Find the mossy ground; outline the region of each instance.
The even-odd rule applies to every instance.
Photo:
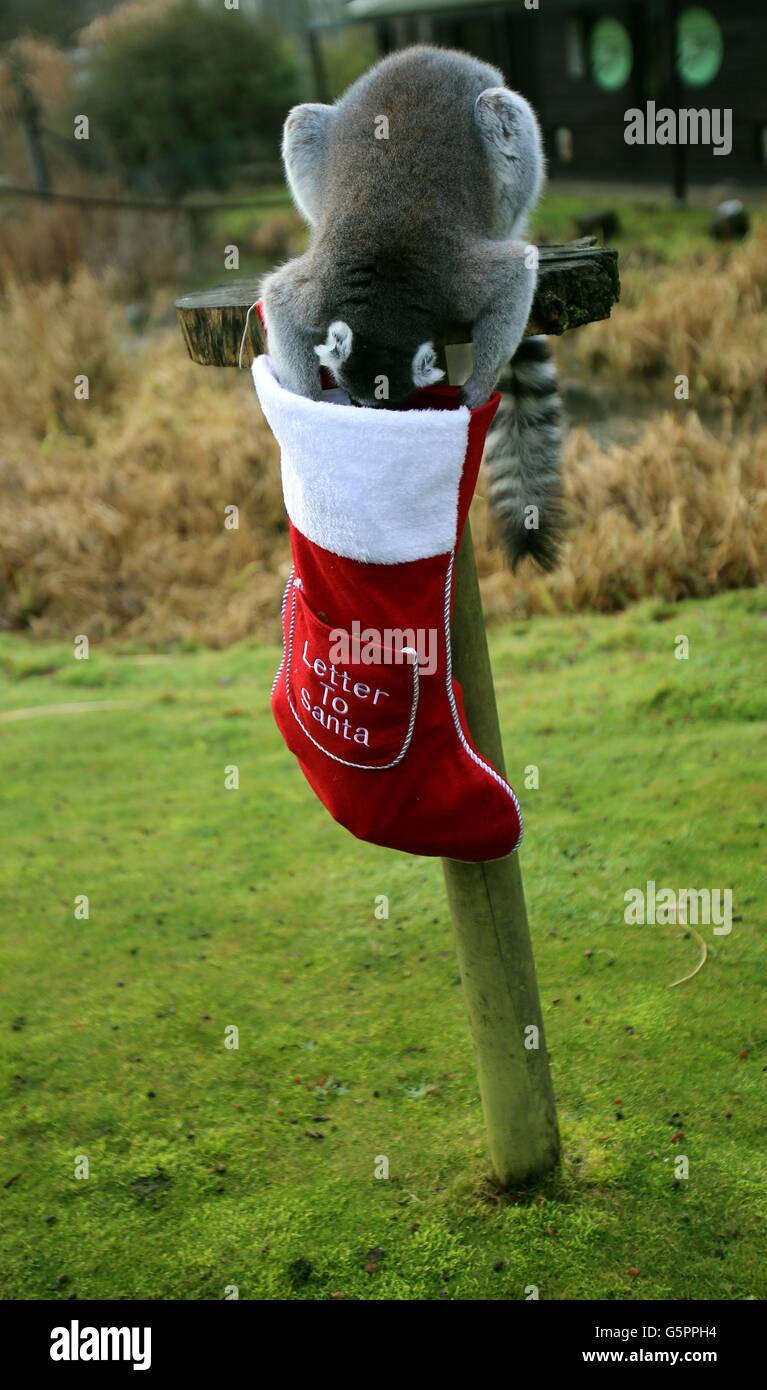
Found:
[[[758,657],[767,631],[767,592],[754,589],[671,608],[647,602],[617,617],[542,618],[493,631],[491,641],[509,768],[527,816],[523,868],[564,1145],[562,1173],[533,1191],[499,1197],[490,1186],[475,1079],[439,864],[362,845],[333,824],[310,793],[271,721],[267,698],[276,650],[251,644],[159,656],[98,647],[76,662],[69,645],[0,638],[0,711],[113,700],[112,707],[0,721],[4,1095],[0,1150],[1,1260],[6,1297],[220,1299],[230,1284],[245,1298],[524,1298],[534,1284],[543,1299],[738,1299],[765,1296],[764,944],[763,852],[766,694]],[[734,897],[732,935],[705,934],[712,953],[693,981],[667,988],[695,966],[699,944],[678,926],[625,926],[623,893],[650,880],[673,887],[731,887]],[[224,768],[238,764],[240,790],[225,790]],[[75,920],[75,896],[88,895],[90,919]],[[527,765],[539,766],[540,789],[524,790]],[[689,660],[674,659],[676,635],[689,637]],[[388,896],[389,920],[375,919],[375,898]],[[689,1158],[689,1178],[675,1181],[674,1160]],[[88,1156],[89,1179],[75,1179],[77,1155]],[[379,1155],[389,1158],[389,1180],[373,1176]],[[224,1047],[228,1026],[239,1028],[239,1049]]]

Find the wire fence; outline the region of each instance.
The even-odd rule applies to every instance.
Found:
[[[264,194],[253,198],[234,200],[215,200],[195,202],[152,199],[127,199],[109,196],[56,192],[0,183],[0,198],[27,198],[49,203],[59,203],[106,208],[117,208],[161,213],[174,212],[192,215],[214,214],[219,212],[252,209],[256,210],[285,206],[286,194]]]

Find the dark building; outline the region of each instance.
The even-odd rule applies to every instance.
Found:
[[[523,93],[535,106],[544,129],[551,177],[592,179],[673,180],[679,192],[686,182],[759,184],[767,181],[767,0],[709,0],[698,6],[679,0],[537,0],[510,0],[495,5],[471,0],[348,0],[342,33],[351,34],[350,25],[359,26],[360,53],[384,53],[422,41],[464,49],[501,67],[510,85]],[[689,127],[703,137],[711,111],[731,112],[732,150],[717,156],[711,144],[664,144],[662,131],[659,142],[627,145],[625,112],[634,107],[646,111],[648,101],[660,109],[700,111],[704,115]],[[324,54],[339,26],[318,25],[312,30],[319,99],[338,95],[329,89]]]

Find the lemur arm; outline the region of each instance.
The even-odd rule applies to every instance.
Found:
[[[462,402],[472,408],[488,400],[505,365],[513,356],[524,334],[533,301],[537,275],[528,244],[472,241],[464,251],[459,269],[460,301],[456,306],[458,321],[472,323],[473,371],[461,391]]]
[[[261,288],[269,352],[274,360],[280,382],[285,389],[311,399],[319,399],[321,394],[320,365],[314,346],[323,333],[318,321],[317,290],[313,284],[309,253],[285,265],[265,278]]]

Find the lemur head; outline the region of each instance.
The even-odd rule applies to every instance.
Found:
[[[432,343],[428,341],[406,347],[389,348],[355,333],[347,323],[337,320],[330,324],[325,341],[314,348],[321,365],[328,369],[339,386],[346,390],[355,404],[373,407],[387,407],[404,400],[418,388],[436,383],[444,377],[444,372],[436,366],[436,354]]]

